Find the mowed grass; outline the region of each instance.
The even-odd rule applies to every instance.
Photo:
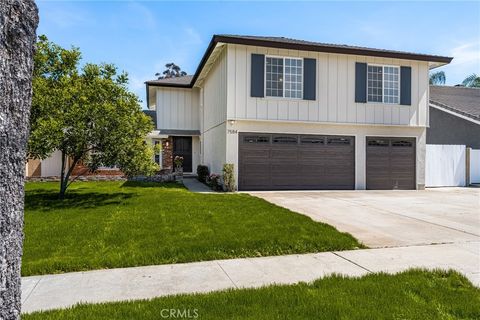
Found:
[[[423,319],[480,319],[480,289],[476,288],[464,277],[454,271],[433,271],[411,270],[396,275],[372,274],[359,278],[346,278],[334,276],[318,280],[311,284],[272,286],[256,289],[231,290],[204,294],[172,296],[147,300],[101,304],[79,305],[69,309],[23,315],[24,320],[83,319],[91,320],[124,319],[136,319],[140,320],[161,319],[163,315],[168,315],[171,308],[177,315],[189,313],[192,319],[196,314],[198,319]]]
[[[230,258],[264,256],[351,249],[362,247],[350,234],[341,233],[329,225],[315,222],[307,217],[269,203],[261,199],[244,194],[204,194],[192,193],[177,184],[135,183],[125,182],[76,182],[71,185],[64,200],[57,199],[58,183],[26,183],[25,212],[25,234],[22,276],[98,269],[198,261]]]

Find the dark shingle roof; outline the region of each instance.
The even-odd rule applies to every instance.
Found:
[[[378,49],[355,46],[341,45],[323,43],[279,37],[250,36],[232,35],[214,35],[211,40],[209,45],[200,62],[194,75],[190,78],[187,84],[187,78],[180,80],[180,78],[175,78],[176,80],[167,79],[147,81],[147,86],[160,86],[175,87],[192,88],[206,63],[218,43],[225,43],[267,47],[306,51],[324,52],[331,53],[359,55],[422,61],[435,62],[442,64],[450,63],[453,58],[444,56],[421,54],[390,50]]]
[[[395,57],[400,58],[406,56],[403,58],[414,60],[431,61],[449,63],[453,58],[436,55],[421,54],[403,51],[381,49],[341,44],[335,44],[309,41],[283,37],[261,36],[235,35],[223,34],[225,35],[216,35],[219,37],[223,37],[233,39],[242,39],[248,41],[257,41],[264,44],[264,46],[275,44],[279,44],[280,48],[282,45],[301,46],[301,50],[328,52],[351,54],[363,54],[372,56],[389,57]]]
[[[154,110],[142,110],[144,113],[152,119],[154,127],[154,129],[157,129],[157,122],[156,111]]]
[[[155,84],[168,86],[169,85],[189,85],[193,77],[193,75],[188,75],[186,76],[185,76],[170,78],[161,79],[153,80],[146,81],[146,84],[151,84],[155,85]]]
[[[430,86],[430,103],[434,104],[475,120],[480,120],[480,88],[453,87],[447,86]]]

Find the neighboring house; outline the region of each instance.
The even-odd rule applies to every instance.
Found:
[[[36,159],[29,159],[26,164],[26,168],[25,173],[26,177],[40,178],[53,177],[59,177],[61,174],[61,152],[57,150],[44,160]],[[86,176],[90,176],[94,175],[99,176],[123,176],[123,173],[117,168],[104,167],[100,167],[97,171],[91,172],[85,167],[81,163],[77,164],[72,172],[72,177],[79,175]],[[69,165],[71,160],[72,159],[68,159]]]
[[[184,172],[195,172],[197,164],[206,164],[214,173],[221,173],[223,163],[233,163],[239,190],[319,189],[423,189],[425,185],[425,161],[426,129],[429,123],[429,70],[449,63],[453,58],[438,56],[350,46],[325,44],[277,37],[265,37],[214,35],[194,75],[178,78],[146,81],[148,109],[155,112],[156,129],[149,137],[163,145],[162,164],[164,169],[173,169],[172,158],[179,154],[185,157]]]
[[[427,131],[427,144],[456,145],[463,145],[475,149],[480,149],[480,89],[476,88],[437,86],[430,86],[430,125]]]

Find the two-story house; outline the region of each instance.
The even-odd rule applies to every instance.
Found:
[[[334,45],[275,37],[214,35],[194,75],[170,79],[146,81],[148,106],[158,128],[151,136],[164,146],[161,161],[164,168],[171,169],[173,156],[180,155],[184,157],[184,172],[195,171],[198,164],[208,165],[211,171],[220,174],[224,163],[234,163],[239,190],[322,189],[423,189],[425,184],[425,155],[426,131],[429,121],[429,70],[449,63],[453,59],[448,57],[339,45]]]

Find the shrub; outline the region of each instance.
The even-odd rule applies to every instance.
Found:
[[[208,182],[211,187],[214,191],[218,191],[221,190],[220,179],[220,175],[213,173],[209,175]]]
[[[198,165],[197,168],[197,177],[200,182],[206,183],[208,178],[210,174],[208,166],[204,165]]]
[[[234,169],[234,165],[232,164],[227,164],[229,163],[223,165],[223,180],[226,191],[230,192],[234,192],[235,190],[235,184]]]
[[[184,159],[182,156],[177,156],[174,158],[174,162],[176,166],[177,167],[182,167]]]

